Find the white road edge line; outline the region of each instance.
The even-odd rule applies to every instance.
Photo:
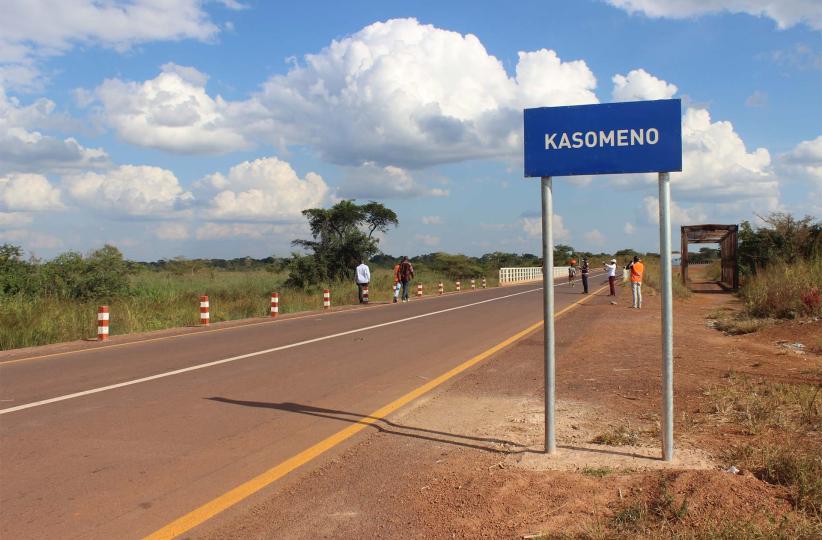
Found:
[[[329,335],[268,349],[197,365],[124,382],[83,391],[25,404],[0,410],[0,415],[6,414],[58,402],[134,385],[184,373],[252,357],[302,346],[335,338],[414,320],[504,299],[542,290],[542,286],[537,288],[454,307],[378,324]],[[554,285],[556,286],[568,285],[568,282]],[[604,274],[597,274],[590,277],[597,277]]]
[[[263,350],[192,366],[128,381],[29,403],[0,410],[0,415],[6,414],[58,402],[72,399],[129,386],[206,368],[239,360],[298,347],[331,339],[410,321],[470,307],[513,297],[541,290],[541,287],[481,301],[387,322],[320,337]]]

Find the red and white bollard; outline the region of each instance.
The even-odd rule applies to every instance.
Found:
[[[458,293],[461,289],[461,283],[460,281],[456,281],[456,291],[458,291]]]
[[[323,308],[327,310],[328,309],[330,309],[331,305],[331,301],[330,290],[328,289],[324,289],[323,296]]]
[[[474,290],[476,289],[475,280],[476,279],[471,279],[471,289]]]
[[[363,289],[363,301],[364,303],[368,303],[369,301],[369,293],[368,286],[364,286]]]
[[[418,284],[417,287],[417,296],[419,297],[423,296],[423,286],[422,284]]]
[[[272,293],[271,296],[270,317],[274,318],[278,316],[279,310],[279,293]]]
[[[444,287],[442,282],[439,282],[438,285],[438,293],[439,295],[443,295],[444,291]]]
[[[109,334],[109,329],[110,315],[108,306],[99,306],[97,317],[98,322],[97,331],[97,337],[98,341],[103,341],[108,340]]]
[[[482,278],[482,288],[485,289],[487,287],[486,278]]]
[[[200,296],[200,324],[206,326],[204,325],[209,325],[210,317],[209,309],[210,305],[209,303],[209,299],[207,295],[202,295],[204,296]]]

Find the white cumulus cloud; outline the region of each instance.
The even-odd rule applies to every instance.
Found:
[[[172,216],[175,212],[185,207],[192,199],[191,193],[184,191],[175,175],[171,171],[157,167],[149,166],[123,165],[101,173],[93,172],[63,176],[62,184],[74,200],[81,206],[98,210],[115,217],[128,217],[161,218]]]
[[[209,41],[220,31],[203,8],[204,0],[139,0],[117,1],[71,0],[4,0],[0,20],[0,84],[11,85],[23,88],[37,88],[43,84],[38,64],[45,58],[63,54],[76,46],[97,46],[125,50],[137,44],[159,41],[190,39]]]
[[[101,149],[86,148],[73,138],[62,139],[43,133],[37,129],[56,127],[70,123],[66,118],[54,114],[55,105],[53,101],[41,98],[28,105],[22,105],[17,98],[8,96],[0,85],[0,172],[7,171],[60,172],[76,169],[84,169],[106,166],[109,161],[107,154]]]
[[[702,201],[708,200],[722,203],[755,201],[756,206],[770,209],[778,208],[779,190],[778,179],[774,172],[769,151],[762,147],[749,152],[743,140],[730,121],[713,121],[708,110],[688,107],[682,120],[683,158],[683,171],[671,174],[671,186],[678,198]],[[612,180],[615,185],[631,187],[657,184],[656,174],[620,175]],[[669,89],[669,93],[675,92],[676,87],[643,71],[641,79],[646,81],[644,88]],[[630,72],[628,77],[614,76],[614,95],[632,87]],[[634,91],[633,96],[638,98],[655,94]],[[626,82],[624,86],[618,86],[623,78]],[[667,94],[656,94],[657,98]]]
[[[423,234],[418,234],[413,238],[419,243],[425,246],[430,247],[438,246],[441,240],[439,236]]]
[[[63,208],[59,189],[51,185],[47,178],[39,174],[19,173],[13,173],[5,176],[0,176],[0,208],[13,212],[18,211],[42,211]]]
[[[402,168],[390,165],[386,166],[380,166],[372,162],[368,162],[358,167],[347,167],[344,179],[339,189],[339,196],[346,198],[362,198],[399,199],[429,196],[438,197],[447,196],[450,192],[442,188],[432,188],[422,184],[415,179],[412,173]]]
[[[822,29],[822,10],[816,0],[734,0],[728,1],[704,0],[606,0],[612,5],[632,13],[641,13],[650,17],[686,18],[719,12],[744,13],[756,16],[765,16],[775,21],[781,30],[800,23],[806,23],[812,28],[817,30]]]
[[[520,219],[520,225],[527,236],[532,237],[541,237],[542,233],[542,218],[538,216],[527,216]],[[553,239],[555,244],[562,241],[567,241],[570,237],[570,231],[565,227],[563,218],[560,214],[554,213],[552,222],[553,228]]]
[[[630,222],[626,222],[624,226],[623,231],[626,235],[632,235],[635,233],[636,229],[634,225]]]
[[[237,127],[230,124],[236,120],[238,106],[231,105],[219,96],[213,98],[208,95],[205,88],[207,77],[196,69],[167,63],[156,78],[140,83],[109,79],[96,88],[94,95],[101,105],[105,122],[114,129],[120,138],[132,144],[181,153],[223,153],[246,148],[250,145]]]
[[[196,183],[203,189],[214,193],[208,204],[208,217],[213,220],[240,221],[292,221],[302,219],[301,211],[307,208],[320,206],[325,202],[329,192],[328,186],[319,174],[308,172],[304,178],[300,178],[289,163],[272,157],[246,161],[232,167],[226,175],[215,173]]]
[[[426,225],[439,225],[443,224],[443,220],[441,216],[421,216],[421,222]]]
[[[674,96],[678,90],[676,86],[658,78],[641,69],[636,69],[631,71],[626,75],[617,74],[612,77],[613,87],[612,96],[614,101],[620,102],[625,101],[651,100],[668,99]]]
[[[703,224],[707,219],[708,215],[701,207],[697,206],[688,208],[684,208],[672,200],[670,208],[670,219],[674,230],[679,225]],[[659,201],[657,197],[652,196],[648,196],[643,199],[644,216],[648,223],[659,225]]]
[[[175,222],[164,222],[152,228],[152,232],[155,237],[161,240],[172,240],[170,241],[185,240],[191,236],[189,230],[187,223]]]
[[[605,236],[597,229],[593,229],[593,230],[586,232],[583,236],[586,242],[587,242],[591,245],[599,247],[605,244],[606,240]]]
[[[259,123],[260,134],[274,144],[310,144],[331,162],[355,166],[367,162],[413,168],[480,157],[517,157],[521,152],[521,111],[524,106],[594,103],[596,80],[584,61],[564,62],[551,50],[520,52],[515,77],[509,77],[499,59],[490,54],[476,36],[445,30],[410,19],[395,19],[371,24],[352,35],[333,42],[318,53],[306,55],[303,64],[292,67],[287,74],[271,77],[253,99],[268,112],[271,124]]]

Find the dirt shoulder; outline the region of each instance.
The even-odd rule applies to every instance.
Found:
[[[596,296],[557,322],[558,456],[542,455],[542,333],[536,332],[391,418],[381,421],[367,437],[219,517],[195,532],[205,538],[344,538],[389,537],[433,538],[612,537],[709,537],[744,538],[759,534],[810,538],[822,533],[819,516],[803,506],[790,482],[780,482],[745,467],[739,447],[763,448],[785,436],[769,419],[757,426],[745,421],[737,406],[747,390],[768,384],[814,388],[822,379],[822,355],[784,345],[822,337],[822,321],[774,326],[754,335],[728,336],[705,324],[707,315],[719,308],[734,309],[734,298],[727,295],[696,295],[675,305],[676,462],[672,465],[659,461],[660,361],[660,297],[647,294],[643,310],[628,309],[628,292],[622,288],[615,306],[607,296]],[[792,442],[812,456],[820,435],[812,417],[809,425],[791,434]],[[742,474],[724,472],[731,465],[738,465]]]

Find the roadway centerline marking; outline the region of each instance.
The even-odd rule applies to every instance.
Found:
[[[452,378],[540,328],[545,322],[540,321],[534,324],[417,388],[366,416],[360,418],[356,422],[249,480],[184,515],[144,538],[143,540],[170,540],[190,530],[261,490],[291,472],[336,446],[405,405],[432,390]],[[554,314],[555,319],[584,302],[607,287],[603,286]]]
[[[236,361],[257,356],[294,348],[344,336],[432,316],[509,298],[542,290],[540,287],[450,308],[368,326],[320,337],[222,359],[127,381],[25,404],[0,410],[1,415],[58,402],[134,385]]]

